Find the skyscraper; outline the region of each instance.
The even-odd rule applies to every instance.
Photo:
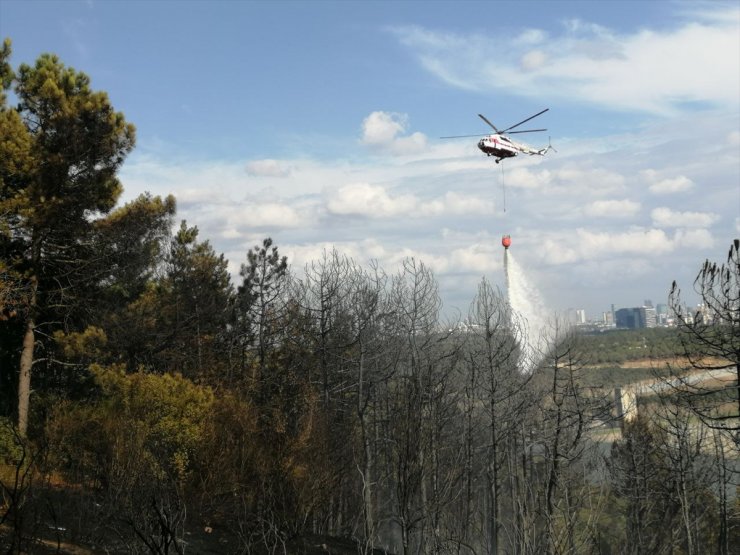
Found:
[[[658,326],[663,326],[667,325],[668,321],[668,308],[666,304],[660,303],[656,305],[656,318]]]
[[[644,327],[642,324],[642,320],[639,308],[623,308],[615,311],[615,317],[616,327],[623,328],[634,329]]]
[[[639,309],[642,323],[641,327],[652,328],[656,327],[657,320],[656,319],[656,310],[652,306],[652,302],[649,306],[647,304]]]

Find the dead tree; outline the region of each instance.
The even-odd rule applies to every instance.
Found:
[[[484,506],[482,527],[485,531],[487,551],[495,554],[510,547],[500,541],[501,530],[505,523],[502,517],[502,497],[505,480],[504,472],[508,458],[507,448],[511,445],[511,437],[518,432],[518,424],[531,398],[525,391],[531,375],[523,371],[519,364],[521,347],[526,331],[526,326],[523,320],[513,312],[502,294],[484,278],[479,285],[477,294],[471,306],[467,323],[469,338],[466,351],[468,372],[478,419],[482,428],[482,445],[478,446],[479,455],[483,455],[484,464],[482,470],[484,478],[486,502]],[[467,493],[468,499],[473,494],[468,484]],[[506,537],[511,537],[511,531],[507,531]]]
[[[736,446],[740,448],[740,239],[735,239],[729,250],[726,263],[721,265],[706,260],[694,282],[694,288],[702,300],[701,309],[693,312],[683,306],[680,289],[674,280],[670,294],[669,303],[679,327],[682,353],[688,365],[689,373],[683,368],[671,367],[670,383],[686,406],[710,428],[726,432]]]

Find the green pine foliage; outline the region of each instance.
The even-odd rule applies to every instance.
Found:
[[[183,482],[191,476],[195,457],[205,433],[204,426],[214,401],[214,394],[210,388],[196,385],[178,374],[155,375],[138,372],[129,374],[120,366],[104,367],[92,365],[90,370],[99,389],[96,399],[80,403],[63,403],[53,410],[48,422],[47,436],[54,446],[53,453],[59,458],[54,464],[55,468],[69,473],[69,478],[83,483],[116,485],[108,483],[115,477],[129,479],[126,475],[128,459],[134,457],[144,462],[144,470],[151,479],[172,479]]]

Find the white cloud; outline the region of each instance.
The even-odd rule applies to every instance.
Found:
[[[647,253],[658,254],[670,251],[673,247],[671,241],[664,231],[655,229],[630,231],[618,233],[600,232],[594,232],[582,229],[577,229],[576,238],[582,253]]]
[[[595,201],[586,206],[584,211],[587,216],[594,217],[622,218],[631,217],[638,213],[641,207],[639,202],[623,199],[625,200],[603,200]]]
[[[390,275],[400,268],[405,259],[412,258],[422,263],[436,273],[444,273],[454,269],[451,253],[436,254],[431,251],[405,246],[398,246],[394,248],[387,248],[374,236],[361,241],[337,241],[316,243],[309,245],[301,245],[291,244],[283,245],[283,251],[287,255],[292,267],[301,273],[307,264],[322,259],[325,253],[336,250],[338,254],[348,257],[363,266],[372,260],[377,261],[380,267]]]
[[[350,258],[359,264],[364,265],[373,260],[378,260],[387,272],[391,269],[385,267],[388,257],[387,249],[376,238],[371,237],[361,241],[320,241],[307,244],[283,244],[281,249],[287,257],[294,271],[302,274],[306,266],[323,259],[325,254],[335,250],[341,255]]]
[[[400,216],[411,218],[415,218],[449,214],[457,215],[464,214],[485,214],[494,212],[494,206],[492,202],[472,196],[463,195],[453,192],[447,192],[444,196],[428,201],[423,201],[413,194],[392,195],[383,186],[364,183],[352,183],[327,192],[326,207],[330,213],[340,215],[359,215],[371,218],[386,218]]]
[[[652,169],[649,169],[640,171],[640,174],[649,185],[648,189],[652,193],[658,195],[664,195],[682,192],[690,190],[694,185],[693,181],[687,177],[682,175],[672,177],[664,178],[660,176],[659,172]]]
[[[390,217],[402,214],[410,214],[416,208],[417,200],[413,195],[406,194],[391,196],[383,187],[366,183],[356,183],[346,185],[331,193],[327,203],[327,208],[331,213],[343,215],[360,215],[378,218]]]
[[[607,260],[584,261],[574,268],[574,276],[581,282],[587,285],[598,283],[604,286],[611,285],[617,287],[624,285],[626,275],[632,278],[642,278],[653,271],[655,266],[648,257],[634,256],[632,257],[624,257]],[[604,308],[608,307],[605,302]]]
[[[686,191],[692,188],[694,184],[690,179],[684,176],[677,176],[679,177],[660,180],[650,185],[649,188],[650,192],[657,194],[669,194]]]
[[[393,251],[389,251],[386,259],[386,267],[391,268],[400,268],[406,259],[413,259],[418,262],[422,263],[436,274],[448,273],[451,269],[451,263],[448,252],[436,252],[430,249],[426,249],[410,247],[403,247]]]
[[[640,255],[655,257],[673,252],[678,248],[707,248],[713,246],[714,242],[710,233],[706,229],[686,230],[676,230],[672,237],[660,229],[638,229],[617,233],[594,231],[578,228],[575,233],[565,236],[549,237],[544,240],[544,260],[550,264],[559,265],[591,260],[606,259],[610,257],[625,255],[629,256]]]
[[[572,164],[549,170],[550,169],[534,170],[524,167],[518,167],[508,172],[505,177],[506,186],[517,188],[540,190],[561,194],[582,194],[590,196],[601,196],[621,192],[625,187],[625,180],[623,176],[603,168],[593,167],[586,167]]]
[[[541,50],[532,50],[524,54],[521,59],[521,67],[526,71],[532,71],[537,69],[541,67],[545,64],[547,58],[545,53]]]
[[[214,201],[221,201],[228,197],[230,191],[244,191],[248,180],[240,163],[230,163],[215,161],[198,161],[165,159],[154,155],[139,152],[135,152],[124,164],[120,174],[124,187],[124,200],[133,198],[146,191],[159,195],[176,194],[179,201],[182,194],[185,201],[192,199],[197,202],[205,199],[202,195]]]
[[[561,185],[569,189],[579,188],[588,190],[591,194],[598,195],[607,194],[624,190],[625,178],[619,174],[604,168],[593,167],[567,166],[557,171],[556,176]]]
[[[530,189],[540,189],[547,186],[552,182],[553,176],[549,170],[533,171],[527,168],[517,168],[507,173],[505,178],[507,185],[517,188]]]
[[[678,227],[707,228],[714,224],[719,218],[718,214],[702,212],[682,212],[674,211],[666,207],[659,207],[651,210],[651,217],[655,226],[660,227]]]
[[[256,176],[285,177],[289,176],[291,174],[291,170],[290,166],[281,161],[273,159],[263,159],[261,160],[254,160],[247,163],[246,170],[249,175]]]
[[[422,202],[419,207],[419,215],[424,216],[428,216],[444,214],[460,215],[485,214],[492,214],[494,211],[494,203],[491,201],[472,196],[463,195],[453,192],[447,192],[443,197],[427,202]]]
[[[224,202],[223,197],[217,192],[202,188],[183,188],[178,190],[176,196],[177,206],[181,209],[191,206],[207,204],[219,204]]]
[[[489,243],[483,244],[478,243],[453,250],[450,257],[450,269],[454,272],[473,272],[479,275],[490,275],[501,269],[502,265],[501,249],[496,245]]]
[[[407,123],[407,116],[398,114],[377,111],[372,113],[364,119],[362,126],[362,143],[370,145],[383,145],[391,142],[395,139],[397,135],[405,131]]]
[[[736,147],[740,146],[740,131],[735,130],[735,131],[730,132],[727,137],[727,142],[729,146]]]
[[[298,211],[289,205],[276,203],[265,203],[261,204],[247,204],[244,210],[235,210],[233,214],[226,218],[231,225],[238,226],[243,226],[249,228],[260,228],[269,227],[281,229],[284,228],[294,228],[307,224],[306,218]]]
[[[427,145],[426,135],[418,132],[404,136],[408,125],[408,117],[404,114],[393,113],[381,111],[375,111],[365,118],[362,125],[362,132],[361,143],[378,150],[396,155],[405,155],[418,153],[424,150]]]
[[[228,228],[221,231],[221,236],[225,239],[239,239],[243,237],[243,234],[234,228]]]
[[[684,103],[705,102],[735,109],[740,92],[737,69],[740,65],[740,35],[737,31],[740,10],[732,4],[708,4],[702,18],[690,13],[680,24],[656,29],[643,28],[630,33],[622,33],[583,21],[569,20],[559,35],[550,35],[546,41],[536,40],[543,32],[530,29],[521,34],[531,40],[511,40],[508,32],[464,36],[448,33],[437,33],[417,26],[397,27],[392,30],[401,42],[415,53],[425,68],[450,85],[471,90],[488,91],[498,89],[533,97],[558,95],[571,101],[584,101],[616,108],[665,114],[679,111]],[[492,50],[498,54],[492,58],[489,54]]]
[[[527,29],[514,38],[515,42],[525,45],[532,45],[539,44],[546,40],[547,36],[545,32],[539,29]]]
[[[474,196],[464,195],[454,192],[449,192],[445,194],[445,205],[448,213],[461,215],[462,214],[489,214],[493,212],[494,208],[493,202],[479,198]]]
[[[290,202],[255,202],[247,201],[223,205],[204,205],[197,208],[189,209],[181,212],[182,216],[195,223],[205,232],[205,236],[211,236],[216,235],[226,240],[240,240],[250,238],[257,234],[272,233],[309,227],[315,219],[313,207],[296,205]]]
[[[694,229],[684,230],[678,229],[674,236],[674,244],[675,248],[706,249],[714,247],[715,243],[714,239],[710,232],[706,229]]]

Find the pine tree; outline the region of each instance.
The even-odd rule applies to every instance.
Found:
[[[5,41],[0,60],[3,88],[13,82],[19,103],[16,108],[7,108],[4,94],[0,106],[0,250],[9,274],[20,279],[27,294],[27,302],[22,318],[23,335],[19,367],[18,402],[18,428],[23,435],[27,431],[32,368],[39,334],[49,338],[53,322],[63,322],[70,302],[74,302],[76,288],[89,277],[87,271],[95,218],[108,213],[114,206],[122,189],[116,173],[135,143],[135,129],[120,112],[114,110],[106,93],[92,90],[88,76],[64,65],[56,55],[42,54],[33,66],[22,64],[15,75],[9,68],[10,42]]]

